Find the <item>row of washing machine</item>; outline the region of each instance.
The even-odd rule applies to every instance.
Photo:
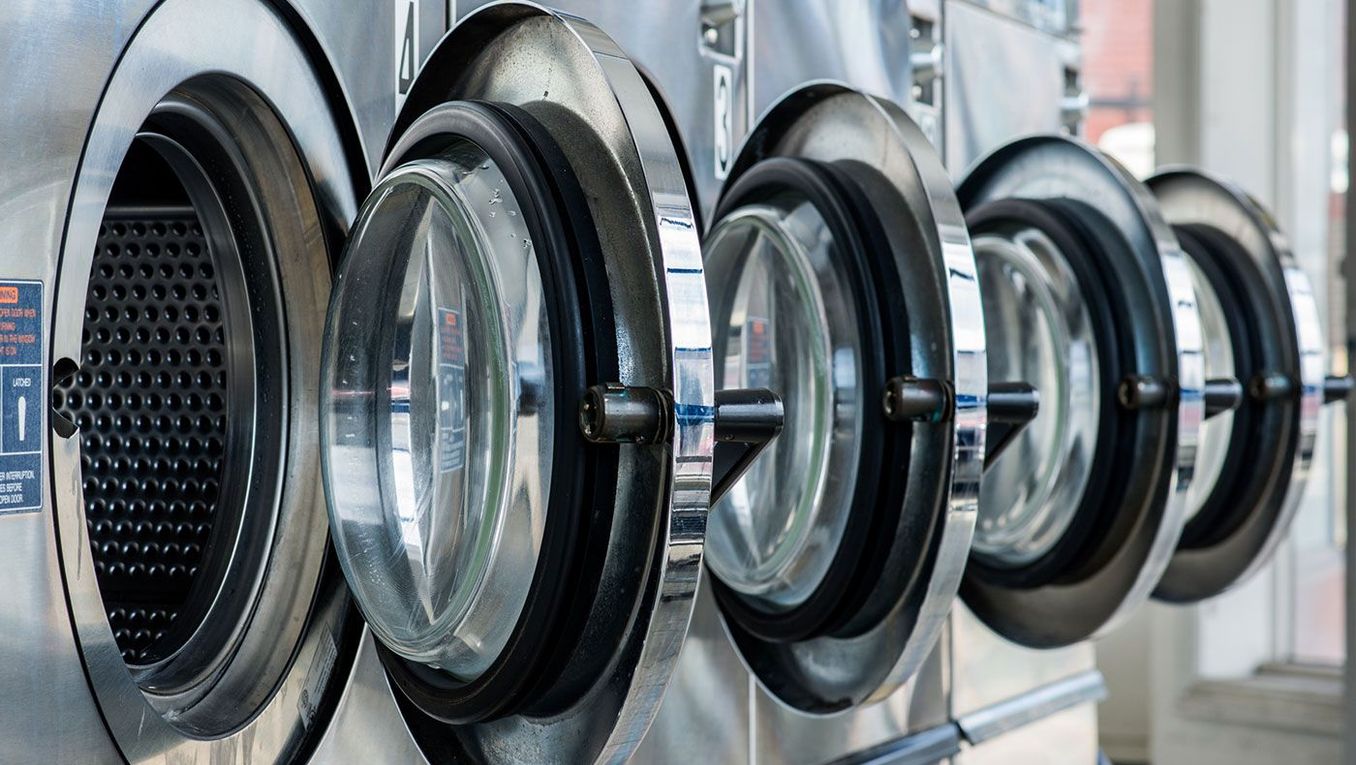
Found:
[[[1285,533],[1313,453],[1319,407],[1348,394],[1351,380],[1327,377],[1314,295],[1268,212],[1230,182],[1180,167],[1139,182],[1105,154],[1065,134],[1078,52],[1063,3],[571,2],[566,12],[525,4],[131,1],[15,6],[0,37],[7,140],[0,154],[0,555],[9,579],[0,591],[0,737],[7,762],[874,762],[1091,761],[1097,753],[1090,704],[1103,690],[1086,645],[1150,598],[1189,603],[1217,594],[1259,568]]]

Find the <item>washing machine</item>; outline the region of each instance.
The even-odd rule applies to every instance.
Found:
[[[428,57],[404,98],[378,182],[353,227],[331,305],[321,390],[321,438],[336,550],[368,627],[316,761],[512,760],[685,759],[710,751],[722,761],[745,755],[754,725],[779,748],[763,757],[825,759],[905,735],[903,707],[920,687],[916,719],[934,730],[932,751],[945,754],[958,740],[942,700],[943,660],[934,650],[965,564],[982,461],[985,385],[978,295],[963,221],[949,179],[923,133],[894,102],[837,84],[805,88],[787,99],[742,151],[740,62],[743,9],[691,7],[637,18],[618,3],[573,9],[592,22],[522,6],[458,7],[461,21]],[[553,429],[532,441],[570,439],[592,486],[605,474],[613,529],[584,530],[584,559],[550,551],[553,518],[509,517],[482,577],[504,593],[465,610],[465,633],[428,609],[467,569],[436,560],[463,532],[421,509],[437,495],[401,494],[400,486],[432,479],[430,492],[466,491],[438,476],[493,474],[492,463],[469,467],[470,429],[436,426],[437,443],[418,443],[411,426],[434,410],[487,405],[469,398],[493,348],[459,325],[484,325],[490,307],[508,311],[505,369],[555,376],[564,368],[530,318],[547,288],[582,291],[579,319],[554,319],[547,338],[577,324],[588,354],[602,357],[581,379],[602,388],[586,404],[583,434],[572,428],[573,409],[556,405]],[[490,244],[540,241],[515,227],[552,205],[571,205],[557,223],[573,247],[603,252],[595,261],[528,264],[530,270],[557,269],[525,293],[474,299],[473,275],[492,272],[516,289],[523,276],[472,260],[457,274],[428,259],[424,251],[447,251],[463,228],[483,228]],[[549,194],[531,197],[525,181],[503,173],[507,153],[437,164],[468,147],[450,139],[501,121],[553,172]],[[692,380],[649,378],[642,350],[666,351],[662,310],[641,309],[658,273],[662,292],[696,302],[668,307],[670,319],[700,316],[675,356],[691,363]],[[595,445],[592,427],[638,428],[649,386],[696,397],[665,404],[682,413],[678,428],[622,438],[643,443]],[[608,243],[652,225],[675,260],[609,257]],[[666,61],[658,42],[676,28],[692,29],[695,56]],[[792,416],[747,432],[771,401],[755,394],[774,388]],[[407,382],[428,379],[412,349],[433,345],[438,383],[422,392]],[[449,184],[438,210],[471,204],[440,232],[427,189]],[[540,461],[520,458],[520,497],[541,489]],[[713,577],[701,569],[701,526],[727,525],[706,559]],[[602,30],[629,35],[628,52],[648,34],[647,54],[630,60]],[[1030,390],[1012,390],[1015,426],[1035,411]],[[519,380],[516,389],[550,401],[543,376]],[[796,275],[785,292],[767,291],[765,280],[790,268]],[[850,717],[863,732],[855,744],[834,743]],[[703,199],[707,247],[686,199]],[[535,406],[507,430],[524,435],[539,413]],[[635,159],[641,164],[598,167],[602,158]],[[603,126],[615,146],[587,137]],[[656,438],[669,474],[655,465]],[[598,200],[629,192],[615,208]],[[629,285],[623,302],[608,282]],[[549,475],[568,475],[557,457]]]
[[[399,718],[379,759],[585,760],[625,758],[646,729],[683,643],[699,572],[707,502],[749,465],[782,424],[779,400],[764,390],[714,390],[698,228],[670,131],[645,80],[607,36],[585,21],[518,4],[488,9],[458,28],[415,77],[425,32],[437,40],[444,24],[410,3],[402,17],[369,8],[171,2],[26,13],[8,41],[15,80],[33,84],[10,97],[33,117],[32,140],[13,144],[6,220],[15,243],[6,284],[12,436],[3,454],[13,481],[4,506],[17,581],[7,590],[15,640],[4,660],[4,698],[27,700],[2,717],[19,761],[325,761],[352,713],[367,743],[383,711]],[[49,49],[67,52],[49,77],[22,77]],[[382,686],[372,712],[364,708],[363,680],[375,672]],[[371,56],[384,51],[391,66],[372,77]]]
[[[1255,569],[1285,531],[1312,451],[1317,407],[1351,388],[1325,376],[1313,296],[1266,212],[1227,182],[1177,168],[1141,184],[1099,151],[1064,136],[1080,116],[1072,9],[1059,2],[691,3],[640,14],[627,2],[565,2],[565,13],[522,4],[403,2],[346,6],[167,0],[159,5],[33,12],[11,28],[8,65],[26,71],[49,50],[77,50],[43,78],[17,78],[16,100],[48,109],[3,155],[8,249],[0,315],[12,319],[1,377],[0,456],[12,481],[0,500],[15,576],[0,696],[26,699],[0,718],[22,761],[468,761],[975,762],[1096,758],[1095,699],[1104,692],[1087,643],[1151,596],[1184,603],[1213,595]],[[1032,75],[1019,105],[1004,83],[1014,70]]]
[[[7,640],[0,658],[0,733],[11,762],[137,762],[280,761],[304,756],[325,728],[334,670],[360,634],[342,576],[328,548],[314,411],[330,266],[369,181],[359,132],[322,45],[294,7],[253,2],[19,4],[8,8],[3,36],[7,141],[3,153],[4,286],[9,438],[5,444],[4,557],[11,575],[3,595]]]
[[[1034,423],[985,477],[975,549],[953,622],[955,677],[953,713],[973,746],[959,762],[1001,762],[1041,756],[1049,740],[1080,740],[1076,761],[1087,761],[1096,719],[1090,700],[1103,695],[1088,639],[1105,633],[1148,597],[1185,604],[1210,597],[1243,580],[1265,562],[1288,527],[1311,456],[1317,407],[1346,395],[1350,380],[1325,377],[1313,294],[1270,215],[1232,184],[1187,168],[1169,169],[1142,184],[1101,152],[1054,135],[1076,133],[1087,102],[1080,90],[1075,3],[947,2],[944,35],[945,149],[975,245],[984,290],[991,375],[1008,354],[1039,387],[1064,386],[1070,394],[1058,437]],[[1063,521],[1033,508],[1043,493],[1082,495],[1075,503],[1045,506],[1079,509]],[[1119,229],[1111,241],[1060,239],[1058,217],[1096,238]],[[1099,252],[1104,264],[1087,271],[1069,259],[1080,249]],[[1032,332],[1012,333],[1017,324],[1048,334],[1052,357],[1030,345]],[[1090,546],[1059,563],[1058,548],[1085,533]],[[1128,466],[1134,478],[1095,500],[1096,493]],[[995,709],[1018,721],[1046,718],[1019,731],[996,721]],[[1159,449],[1144,438],[1156,426],[1176,430]],[[1065,451],[1061,460],[1037,456],[1046,437]],[[1062,522],[1061,541],[1024,550]],[[1167,389],[1177,411],[1153,426]],[[1124,441],[1113,458],[1104,455],[1108,430]],[[1151,361],[1143,351],[1175,347],[1175,355]],[[1160,296],[1115,296],[1151,284]],[[1124,271],[1136,258],[1157,276]],[[1021,90],[1001,87],[1013,76],[1030,85]],[[1032,206],[1063,206],[1050,219]],[[1141,322],[1152,304],[1158,330]],[[1109,318],[1118,330],[1102,334]]]

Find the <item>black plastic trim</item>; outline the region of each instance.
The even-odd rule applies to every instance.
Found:
[[[1235,411],[1229,445],[1219,477],[1199,511],[1185,526],[1179,547],[1189,549],[1212,546],[1230,535],[1240,527],[1262,499],[1273,470],[1261,467],[1279,465],[1283,470],[1293,459],[1293,448],[1277,439],[1264,411],[1275,402],[1295,403],[1300,391],[1293,386],[1290,395],[1265,399],[1247,397]],[[1264,368],[1260,318],[1245,296],[1266,292],[1260,274],[1248,267],[1252,261],[1234,240],[1222,232],[1200,224],[1187,224],[1174,227],[1182,248],[1208,279],[1219,300],[1229,327],[1236,376],[1245,381],[1270,371]]]

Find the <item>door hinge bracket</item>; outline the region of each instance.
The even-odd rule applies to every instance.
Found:
[[[781,432],[784,424],[784,408],[781,399],[769,389],[723,389],[715,393],[715,442],[713,452],[713,470],[710,502],[712,506],[732,488],[761,454]]]
[[[1002,452],[1015,441],[1016,437],[1039,414],[1040,398],[1038,390],[1027,382],[999,382],[990,384],[987,396],[986,412],[987,422],[984,466],[987,470]]]

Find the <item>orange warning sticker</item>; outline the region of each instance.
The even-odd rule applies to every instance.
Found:
[[[41,319],[43,288],[42,282],[0,281],[0,515],[41,511],[42,413],[45,385],[41,338]]]

